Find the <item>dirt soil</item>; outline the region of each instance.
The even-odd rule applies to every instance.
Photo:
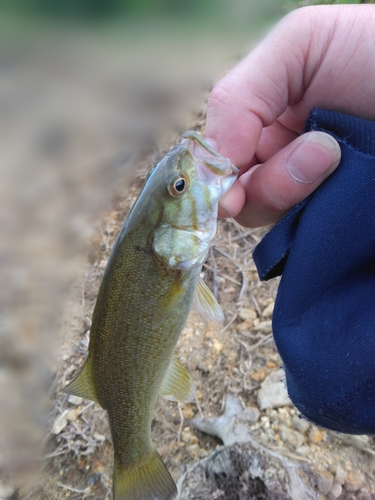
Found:
[[[212,417],[222,415],[227,395],[235,395],[245,408],[258,408],[258,392],[264,379],[283,366],[272,339],[271,317],[278,281],[260,282],[252,258],[252,251],[265,233],[265,229],[246,230],[232,220],[219,220],[218,232],[212,244],[208,260],[203,269],[204,279],[217,296],[225,314],[224,323],[207,322],[192,310],[177,347],[181,361],[191,373],[197,389],[197,404],[178,404],[159,399],[152,426],[153,440],[176,481],[192,464],[207,457],[222,446],[221,440],[199,431],[189,425],[189,421],[195,416]],[[103,219],[100,229],[93,238],[89,253],[86,273],[76,284],[76,292],[66,311],[64,329],[65,342],[57,370],[60,375],[56,393],[56,403],[51,416],[52,433],[48,447],[49,458],[46,469],[48,481],[29,498],[86,499],[111,500],[112,444],[105,412],[96,404],[63,394],[58,391],[77,373],[85,358],[89,338],[90,320],[97,292],[113,242],[141,188],[146,172],[171,146],[172,138],[155,153],[145,156],[125,198],[121,194],[121,186],[114,196],[112,209]],[[375,448],[373,439],[365,436],[347,437],[318,428],[298,418],[298,410],[291,404],[275,408],[268,408],[259,412],[249,427],[254,439],[271,450],[276,450],[293,461],[306,473],[317,498],[375,498]],[[196,130],[202,131],[205,116],[202,111],[191,126]],[[249,498],[262,498],[251,494]]]

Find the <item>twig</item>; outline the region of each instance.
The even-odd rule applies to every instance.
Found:
[[[221,273],[217,273],[217,276],[223,277],[225,279],[232,282],[233,283],[239,286],[241,286],[241,283],[233,278],[225,274],[220,272]],[[213,272],[213,268],[209,265],[206,262],[204,265],[205,269],[206,268],[212,272]]]
[[[263,338],[258,342],[257,343],[250,346],[249,346],[244,342],[240,339],[236,338],[236,342],[240,343],[245,348],[248,353],[251,352],[260,346],[267,343],[273,339],[273,337],[272,333],[267,336]]]
[[[240,292],[239,291],[238,301],[240,301],[245,290],[247,286],[247,279],[246,274],[240,265],[228,254],[217,248],[215,248],[215,250],[222,254],[225,257],[229,260],[235,265],[242,275],[242,284]]]
[[[68,490],[72,492],[79,493],[87,493],[87,489],[81,490],[82,489],[73,488],[67,485],[65,485],[61,483],[57,483],[58,486],[64,489]]]
[[[212,262],[213,283],[213,293],[215,298],[217,299],[218,298],[218,294],[217,275],[217,265],[212,246],[210,246],[210,250],[209,250],[211,262]]]
[[[91,402],[87,404],[84,408],[77,413],[78,417],[79,416],[83,413],[89,408],[95,404],[94,400],[93,402],[92,400]]]
[[[251,295],[251,298],[254,304],[260,318],[262,316],[262,312],[256,299],[254,295]]]
[[[232,317],[230,321],[221,329],[220,333],[222,333],[224,332],[231,326],[238,316],[238,311],[236,311],[234,315]]]
[[[177,436],[177,441],[179,445],[180,443],[180,441],[183,427],[184,421],[184,417],[182,411],[181,404],[182,403],[178,402],[178,409],[180,417],[180,423]]]
[[[199,413],[201,418],[203,419],[204,417],[200,404],[196,395],[195,393],[195,400]]]
[[[43,456],[42,459],[43,460],[55,457],[66,453],[66,447],[61,445],[59,445],[59,447],[53,452],[49,454]]]

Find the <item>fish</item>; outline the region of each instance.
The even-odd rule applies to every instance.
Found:
[[[180,142],[148,173],[142,190],[119,233],[112,250],[101,283],[92,317],[88,355],[79,374],[65,387],[64,392],[95,401],[107,412],[114,447],[113,500],[171,500],[177,496],[177,487],[151,440],[151,424],[158,394],[169,400],[184,402],[194,401],[195,389],[191,376],[179,361],[175,348],[192,305],[210,320],[223,320],[223,312],[209,288],[200,277],[202,267],[207,257],[210,243],[216,232],[219,200],[229,189],[237,177],[238,169],[216,151],[196,132],[187,131]]]

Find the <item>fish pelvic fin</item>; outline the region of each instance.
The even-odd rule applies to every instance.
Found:
[[[100,404],[97,397],[93,381],[92,372],[92,362],[90,358],[87,358],[81,370],[77,376],[63,389],[63,392],[84,398],[89,399]]]
[[[160,395],[166,399],[171,401],[188,402],[193,402],[195,399],[195,387],[192,379],[190,375],[177,358],[176,353],[175,353],[170,363],[161,385]]]
[[[113,478],[113,495],[114,500],[172,500],[176,498],[177,494],[177,488],[175,483],[158,452],[154,449],[138,463],[130,467],[124,467],[115,459]]]
[[[195,290],[193,302],[195,309],[207,319],[220,321],[224,319],[224,315],[221,307],[218,303],[216,299],[204,281],[200,278],[198,282],[197,286]]]

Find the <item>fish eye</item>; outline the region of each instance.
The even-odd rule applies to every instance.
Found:
[[[183,194],[186,189],[187,184],[186,179],[182,176],[178,176],[172,180],[168,187],[168,191],[172,196],[177,197]]]

